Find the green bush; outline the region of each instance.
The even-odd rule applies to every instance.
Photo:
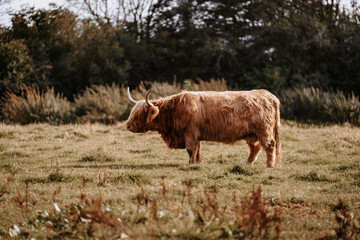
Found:
[[[0,95],[7,89],[11,89],[12,92],[19,93],[21,92],[21,88],[23,84],[30,84],[31,74],[34,70],[33,69],[33,61],[29,54],[29,50],[23,40],[14,40],[7,42],[0,42]]]
[[[53,88],[49,89],[44,92],[40,91],[38,88],[30,87],[23,88],[20,96],[15,94],[12,92],[6,92],[2,100],[1,107],[2,112],[1,115],[3,121],[7,123],[13,123],[24,124],[46,122],[52,124],[70,123],[74,121],[71,103],[60,94],[56,94]]]

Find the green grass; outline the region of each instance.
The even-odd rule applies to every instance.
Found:
[[[81,234],[92,236],[124,236],[140,239],[160,238],[171,239],[178,238],[193,239],[237,238],[242,234],[251,238],[251,232],[257,236],[263,236],[264,232],[250,231],[252,225],[244,223],[244,215],[251,213],[249,203],[256,200],[256,191],[251,195],[254,187],[261,186],[265,207],[257,207],[258,211],[252,212],[255,224],[267,220],[270,238],[276,238],[277,210],[281,210],[281,239],[313,239],[333,233],[336,226],[334,210],[340,196],[355,215],[360,215],[360,128],[345,126],[322,126],[306,125],[290,122],[282,125],[281,136],[283,151],[282,166],[271,169],[266,168],[266,157],[263,150],[254,166],[247,165],[248,149],[244,141],[231,145],[208,142],[201,142],[203,163],[189,166],[186,150],[168,150],[157,133],[136,134],[126,131],[123,123],[113,126],[95,124],[50,126],[46,124],[38,124],[22,126],[0,124],[0,191],[0,239],[10,238],[10,227],[14,233],[14,224],[20,228],[19,239],[39,239],[60,237],[67,238],[81,238]],[[258,222],[255,212],[266,213]],[[62,211],[58,214],[54,207],[55,202]],[[12,173],[17,170],[12,179]],[[46,226],[49,231],[43,231]]]

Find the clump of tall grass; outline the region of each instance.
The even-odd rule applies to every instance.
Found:
[[[10,123],[24,124],[46,122],[52,124],[70,123],[74,120],[72,112],[72,104],[61,94],[55,93],[54,88],[47,89],[47,91],[41,91],[37,88],[31,87],[24,87],[22,90],[21,95],[17,95],[14,93],[9,91],[5,93],[1,103],[1,117],[4,122]]]
[[[126,94],[127,87],[120,86],[115,84],[110,85],[94,85],[87,88],[82,94],[77,96],[74,103],[75,107],[75,114],[80,122],[88,122],[115,123],[120,120],[125,120],[128,116],[131,110],[131,106],[127,97]],[[152,89],[152,92],[150,98],[153,99],[170,95],[181,92],[180,87],[175,83],[172,84],[156,82],[148,83],[141,82],[137,88],[131,91],[132,97],[136,100],[144,100],[147,90]]]
[[[185,80],[181,84],[177,84],[175,80],[173,83],[161,82],[141,82],[140,84],[132,93],[136,100],[144,99],[146,92],[150,89],[152,89],[151,96],[152,100],[160,97],[164,97],[172,95],[179,93],[184,90],[193,91],[227,91],[227,85],[225,79],[210,79],[209,81],[205,81],[199,78],[194,81],[189,79]]]
[[[180,86],[175,82],[171,83],[172,84],[165,82],[151,82],[153,83],[147,82],[141,82],[139,86],[132,92],[136,98],[136,100],[140,100],[145,98],[146,92],[150,89],[152,89],[150,99],[155,99],[160,97],[164,97],[176,94],[181,92],[182,90]]]
[[[124,239],[125,231],[126,231],[122,225],[121,220],[112,213],[103,209],[103,200],[101,196],[90,199],[82,192],[79,203],[60,208],[57,203],[53,203],[54,211],[48,213],[47,211],[39,212],[36,218],[28,222],[31,228],[24,227],[18,228],[18,232],[10,232],[9,236],[5,237],[26,236],[32,235],[31,236],[37,239],[41,238],[54,239],[82,239],[86,238],[105,239]],[[42,232],[36,229],[46,229],[47,230]]]
[[[119,86],[115,84],[110,85],[95,85],[86,88],[82,95],[78,95],[75,99],[74,106],[75,104],[75,115],[77,116],[77,120],[81,122],[90,122],[115,123],[121,118],[123,114],[128,108],[128,101],[126,95],[125,88]]]
[[[99,122],[109,124],[116,123],[127,118],[132,107],[127,98],[126,93],[126,87],[113,84],[110,86],[95,85],[87,88],[82,94],[75,97],[74,103],[70,103],[60,94],[56,94],[53,88],[43,92],[35,88],[29,87],[24,88],[20,96],[10,92],[6,92],[2,100],[1,109],[2,110],[1,117],[3,122],[25,124],[37,122],[47,122],[53,124],[76,122]],[[347,122],[356,125],[360,125],[360,102],[359,98],[353,94],[346,95],[342,91],[332,92],[326,92],[313,88],[299,88],[285,90],[278,95],[281,102],[281,118],[310,122],[322,122],[343,123]],[[227,91],[226,81],[223,79],[211,79],[208,81],[197,79],[196,81],[186,80],[180,84],[177,83],[143,82],[135,89],[131,91],[132,97],[136,100],[143,100],[148,89],[152,89],[150,99],[155,99],[172,95],[181,92],[182,90],[199,91]]]
[[[351,212],[349,206],[340,198],[339,197],[338,202],[338,203],[333,209],[335,213],[335,219],[336,223],[334,229],[329,233],[318,238],[316,239],[319,240],[323,239],[330,240],[340,239],[349,240],[353,240],[360,239],[360,216],[355,217],[353,212]]]
[[[126,95],[126,87],[116,85],[115,83],[110,86],[108,85],[103,86],[101,85],[96,85],[89,87],[80,95],[75,98],[75,115],[77,116],[77,120],[81,122],[90,122],[115,123],[119,120],[125,120],[129,114],[132,106],[130,105]],[[152,89],[150,99],[155,99],[168,96],[179,93],[183,90],[176,82],[171,83],[163,82],[141,82],[139,86],[131,91],[132,97],[136,100],[144,100],[147,90]],[[226,82],[223,78],[218,80],[212,79],[208,82],[198,79],[196,83],[188,81],[183,84],[186,90],[192,90],[196,91],[201,90],[213,90],[217,91],[226,90]]]
[[[295,89],[289,89],[282,92],[279,97],[281,102],[281,114],[282,118],[306,121],[313,121],[328,122],[341,123],[348,122],[355,125],[360,125],[360,99],[353,94],[347,95],[341,91],[331,92],[326,92],[313,88],[299,88]]]
[[[185,90],[196,91],[228,91],[227,84],[224,78],[220,79],[216,79],[212,78],[208,81],[205,81],[199,78],[197,78],[196,81],[189,80],[185,80],[182,85]]]

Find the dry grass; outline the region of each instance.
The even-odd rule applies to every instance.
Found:
[[[126,120],[132,107],[126,96],[126,87],[113,84],[111,86],[107,86],[96,85],[89,87],[81,94],[76,97],[74,104],[68,101],[59,94],[55,94],[54,89],[50,89],[45,92],[41,92],[37,89],[29,87],[24,89],[20,97],[10,92],[6,93],[0,106],[1,111],[0,120],[9,123],[15,123],[24,124],[44,122],[52,124],[98,122],[108,124],[115,124],[119,121]],[[345,95],[342,91],[334,92],[323,92],[318,89],[310,88],[301,88],[303,89],[285,90],[278,96],[281,101],[281,114],[282,118],[308,122],[350,123],[357,126],[360,126],[360,102],[359,97],[353,95]],[[196,81],[186,80],[180,84],[175,83],[143,82],[135,89],[132,89],[131,95],[137,100],[143,100],[148,89],[152,88],[151,99],[168,96],[178,93],[184,90],[197,91],[228,91],[225,79],[211,79],[208,81],[197,79]]]
[[[30,87],[24,87],[22,91],[21,95],[19,96],[11,92],[6,92],[0,107],[3,121],[10,123],[18,123],[23,124],[47,122],[52,124],[67,123],[74,121],[72,114],[72,106],[70,102],[60,94],[56,94],[53,88],[43,92],[36,88]]]
[[[282,116],[288,119],[292,119],[306,121],[314,121],[338,123],[342,123],[347,122],[359,126],[360,124],[360,102],[359,97],[354,95],[354,93],[347,95],[341,91],[331,92],[324,92],[318,89],[312,88],[300,88],[296,89],[289,89],[281,92],[279,98],[282,104],[281,111]]]
[[[0,107],[1,110],[0,119],[6,123],[12,123],[25,124],[46,122],[52,124],[77,123],[96,122],[108,124],[113,124],[119,121],[127,119],[132,106],[130,105],[126,95],[126,88],[115,84],[110,85],[96,85],[86,88],[83,93],[75,97],[74,103],[70,103],[60,94],[56,94],[53,88],[44,91],[31,87],[25,87],[20,96],[8,91],[3,98]],[[147,83],[142,82],[137,88],[132,90],[132,95],[135,99],[140,100],[144,99],[147,90],[151,88],[153,90],[150,98],[154,99],[171,95],[181,92],[183,90],[175,81],[172,84],[155,82]],[[210,79],[208,82],[198,79],[196,83],[189,81],[186,82],[184,87],[188,90],[213,90],[217,91],[226,90],[226,83],[224,79]]]
[[[120,118],[124,118],[122,115],[125,113],[129,112],[129,107],[128,100],[126,96],[125,88],[119,86],[115,84],[111,86],[96,85],[88,88],[80,95],[75,98],[75,114],[77,117],[79,122],[91,122],[112,123],[117,122]]]
[[[248,150],[245,142],[229,145],[207,142],[202,143],[203,164],[188,166],[186,150],[168,150],[156,133],[134,134],[125,130],[124,123],[108,126],[96,124],[51,126],[46,124],[37,124],[24,126],[0,124],[0,213],[0,238],[6,239],[15,234],[21,239],[68,238],[94,237],[150,239],[157,238],[213,239],[217,238],[236,239],[260,239],[264,238],[299,239],[332,238],[338,233],[344,236],[359,236],[344,233],[336,227],[342,216],[353,218],[349,224],[343,220],[344,228],[356,230],[360,206],[360,128],[346,126],[313,126],[287,122],[281,129],[284,156],[282,168],[267,169],[263,151],[253,167],[246,164]],[[348,205],[347,212],[339,210],[338,196]],[[54,204],[60,209],[60,214]]]

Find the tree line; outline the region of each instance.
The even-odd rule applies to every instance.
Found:
[[[181,85],[186,80],[225,78],[230,89],[241,89],[264,88],[278,93],[285,89],[297,87],[313,87],[328,91],[339,90],[360,95],[360,11],[356,1],[352,1],[352,8],[343,8],[344,1],[338,0],[169,0],[120,0],[108,1],[86,0],[72,0],[73,7],[81,8],[83,14],[61,6],[52,5],[51,9],[38,9],[28,8],[12,13],[11,27],[0,26],[0,96],[9,90],[19,94],[24,86],[33,86],[43,89],[54,87],[55,91],[61,93],[71,100],[89,86],[96,85],[110,85],[114,83],[125,86],[136,87],[142,82],[176,82]]]

